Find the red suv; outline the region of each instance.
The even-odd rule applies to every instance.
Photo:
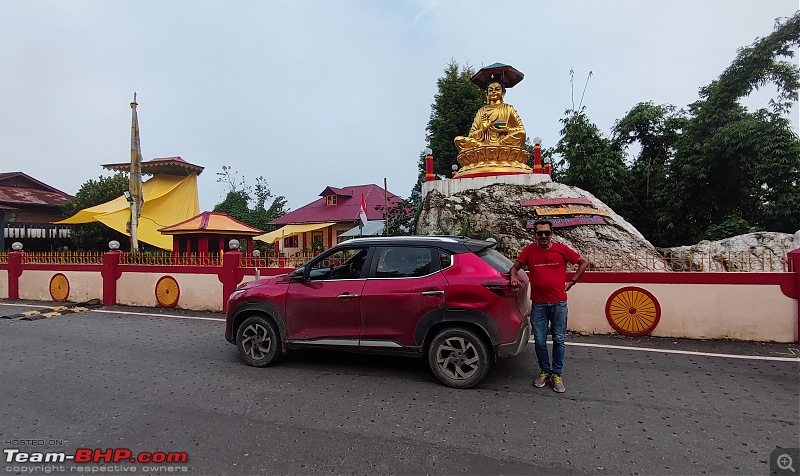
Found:
[[[287,275],[264,278],[243,284],[229,296],[225,338],[235,344],[248,365],[263,367],[274,363],[290,349],[321,348],[409,355],[426,358],[435,376],[448,387],[465,388],[473,387],[485,376],[495,358],[518,355],[527,343],[531,332],[528,316],[531,309],[527,275],[521,271],[518,276],[523,285],[515,290],[509,283],[510,260],[494,249],[495,243],[461,237],[439,236],[354,238],[333,247]]]

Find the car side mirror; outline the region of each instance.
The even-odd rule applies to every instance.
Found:
[[[306,267],[301,266],[292,271],[291,275],[292,279],[292,282],[305,282],[308,278],[306,271]]]

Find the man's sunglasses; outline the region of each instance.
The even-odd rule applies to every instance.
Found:
[[[535,231],[536,235],[540,237],[545,236],[550,236],[552,233],[552,231]]]

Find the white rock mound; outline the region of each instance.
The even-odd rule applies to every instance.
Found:
[[[786,233],[772,232],[757,232],[732,237],[716,241],[703,241],[695,245],[667,248],[660,250],[672,263],[674,269],[679,270],[714,271],[788,271],[786,256],[789,251],[800,248],[800,231],[794,235]]]
[[[443,234],[494,237],[498,243],[498,250],[513,259],[517,256],[524,246],[534,241],[532,230],[525,227],[528,221],[539,218],[533,207],[520,205],[521,200],[555,198],[570,198],[585,197],[591,202],[591,206],[609,213],[604,224],[563,227],[555,230],[554,241],[567,244],[588,259],[592,270],[659,271],[671,269],[662,254],[629,223],[589,192],[579,188],[553,182],[544,182],[530,185],[520,185],[504,183],[490,184],[474,189],[467,189],[446,195],[435,189],[425,192],[416,232],[423,235],[439,235]]]

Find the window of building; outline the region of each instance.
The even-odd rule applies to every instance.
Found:
[[[294,248],[298,247],[298,235],[294,235],[283,239],[283,244],[284,248]]]
[[[335,195],[327,195],[326,198],[326,205],[330,206],[331,205],[336,205],[337,203],[337,196]]]
[[[322,231],[312,231],[311,244],[312,251],[316,252],[320,252],[324,250],[324,242],[323,235]]]

